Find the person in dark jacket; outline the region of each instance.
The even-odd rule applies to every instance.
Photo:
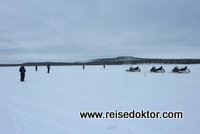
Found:
[[[37,64],[35,67],[35,71],[39,70],[38,69]]]
[[[26,68],[22,65],[19,70],[20,74],[21,78],[20,76],[20,81],[23,82],[24,82],[26,69],[24,69]]]
[[[47,65],[47,73],[50,73],[50,65]]]

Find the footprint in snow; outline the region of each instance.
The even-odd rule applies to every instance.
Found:
[[[116,129],[116,126],[114,125],[111,126],[106,129],[111,130]]]

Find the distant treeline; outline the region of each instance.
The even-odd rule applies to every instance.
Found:
[[[80,65],[116,65],[133,64],[200,64],[200,59],[156,59],[138,58],[133,58],[135,57],[130,58],[130,57],[126,59],[125,57],[118,57],[116,58],[108,58],[92,60],[85,62],[70,62],[72,63],[66,62],[30,62],[19,64],[0,64],[0,66],[18,66],[22,65],[29,66],[44,66],[48,65],[59,66],[63,66]]]
[[[140,58],[142,59],[126,60],[118,60],[120,61],[114,60],[108,61],[104,60],[106,61],[93,61],[85,63],[87,65],[116,65],[131,64],[200,64],[200,59],[144,59]],[[76,63],[79,64],[81,63]]]
[[[0,64],[0,66],[22,66],[20,65],[29,66],[43,66],[52,65],[57,66],[68,65],[72,65],[72,63],[62,62],[26,62],[28,63],[14,64]]]

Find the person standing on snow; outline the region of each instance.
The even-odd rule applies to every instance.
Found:
[[[47,65],[47,73],[50,73],[50,65]]]
[[[35,71],[39,70],[38,69],[37,64],[35,67]]]
[[[24,65],[22,65],[19,70],[21,78],[20,79],[21,82],[24,82],[26,69],[25,69]]]

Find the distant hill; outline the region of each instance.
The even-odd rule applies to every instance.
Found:
[[[123,56],[114,58],[109,58],[93,59],[84,61],[74,62],[74,64],[83,64],[98,65],[103,65],[103,64],[107,65],[124,64],[128,64],[133,61],[142,59],[140,58],[139,58],[128,56]]]
[[[153,64],[151,63],[160,64],[158,63],[167,64],[200,64],[200,59],[158,59],[144,58],[140,58],[128,56],[122,56],[120,57],[112,58],[108,58],[94,59],[86,61],[74,62],[74,64],[78,64],[78,65],[82,64],[91,65],[104,65],[102,64],[109,65],[114,65],[131,64]]]
[[[57,66],[66,65],[101,65],[115,65],[132,64],[200,64],[200,59],[159,59],[143,58],[139,58],[128,56],[122,56],[120,57],[110,58],[106,58],[94,59],[82,61],[72,62],[32,62],[22,63],[23,65],[28,66],[36,66],[34,65],[40,66],[44,66],[48,65],[48,64]],[[22,64],[0,64],[0,66],[19,66]]]

